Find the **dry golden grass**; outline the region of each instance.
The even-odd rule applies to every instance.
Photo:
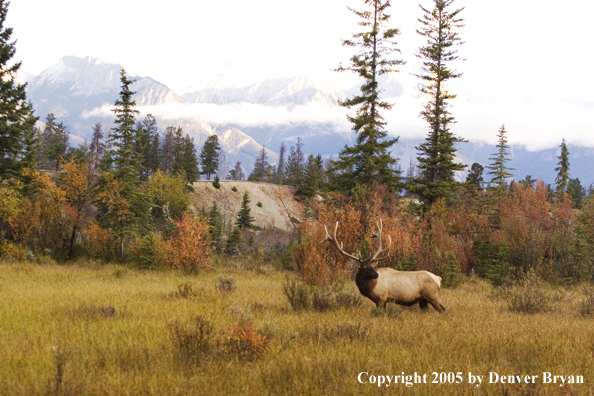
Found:
[[[303,311],[293,312],[282,290],[285,273],[226,268],[212,269],[197,276],[174,271],[147,272],[87,264],[80,266],[49,266],[1,264],[0,274],[0,394],[13,395],[321,395],[400,394],[427,395],[557,395],[590,395],[594,393],[594,318],[582,316],[578,307],[582,297],[581,288],[565,292],[549,291],[555,299],[548,312],[528,315],[510,311],[504,297],[482,281],[468,280],[459,289],[442,291],[442,301],[448,309],[441,315],[432,310],[423,314],[417,307],[407,308],[396,318],[369,315],[373,304],[367,300],[361,307],[324,312]],[[250,317],[256,329],[267,329],[267,334],[275,336],[265,354],[254,361],[223,352],[233,326],[244,317]],[[198,316],[214,326],[211,336],[215,351],[196,355],[191,359],[181,353],[172,330],[177,325],[192,325]],[[358,383],[357,376],[361,371],[372,375],[427,374],[428,383],[408,387],[400,384],[389,387]],[[511,375],[539,375],[539,384],[487,384],[489,371]],[[541,384],[543,370],[558,375],[582,375],[585,383],[575,385]],[[431,384],[432,372],[463,372],[463,384]],[[236,289],[229,292],[218,292],[219,274],[235,278]],[[486,376],[480,388],[467,384],[468,372]]]

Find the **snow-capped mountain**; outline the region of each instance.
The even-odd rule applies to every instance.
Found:
[[[36,114],[42,118],[47,114],[52,113],[66,124],[81,117],[83,111],[99,107],[105,104],[112,105],[118,97],[120,86],[120,65],[104,62],[97,58],[88,57],[82,58],[71,56],[66,56],[38,76],[28,79],[27,96],[35,104]],[[149,77],[139,77],[130,72],[128,76],[136,80],[134,85],[136,105],[158,105],[170,103],[184,103],[177,95],[165,85],[158,82]]]
[[[97,58],[88,57],[84,58],[66,56],[36,77],[22,75],[21,79],[27,82],[27,97],[34,104],[35,113],[43,122],[47,114],[53,113],[58,121],[65,124],[70,135],[89,139],[94,125],[98,122],[102,124],[106,133],[113,125],[113,114],[109,111],[119,97],[121,87],[120,78],[121,65],[105,62]],[[255,158],[263,148],[254,139],[235,128],[221,128],[194,122],[183,118],[165,120],[156,118],[162,131],[168,126],[181,126],[184,132],[192,136],[198,151],[211,133],[217,133],[221,139],[221,145],[227,153],[227,160],[232,168],[236,161],[241,161],[246,170],[250,171]],[[135,92],[134,99],[142,114],[137,120],[147,113],[141,110],[147,106],[180,105],[187,104],[178,95],[166,86],[149,77],[141,77],[127,71],[128,77],[136,81],[131,86]],[[269,162],[274,163],[278,160],[278,155],[267,149]],[[71,142],[79,140],[71,138]]]
[[[243,87],[229,87],[219,88],[213,83],[204,88],[199,89],[191,88],[187,89],[180,94],[183,99],[190,103],[202,103],[223,104],[236,103],[240,102],[273,106],[283,105],[288,106],[295,106],[310,103],[320,103],[334,106],[339,101],[345,100],[346,96],[345,91],[325,85],[318,85],[310,76],[293,77],[269,79]]]

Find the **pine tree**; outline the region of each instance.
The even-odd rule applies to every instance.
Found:
[[[105,143],[103,141],[104,136],[102,130],[101,124],[98,121],[93,128],[90,149],[90,170],[91,174],[95,176],[98,175],[100,162],[103,157],[106,147]]]
[[[482,190],[484,181],[483,176],[484,167],[477,163],[473,163],[469,172],[465,183],[470,190]]]
[[[580,181],[578,177],[574,179],[570,179],[568,183],[567,193],[568,193],[570,197],[576,208],[581,208],[586,196],[586,192]]]
[[[209,234],[211,238],[213,248],[218,254],[222,249],[222,239],[224,224],[222,215],[219,211],[215,200],[211,209],[208,214],[209,222]]]
[[[265,147],[263,146],[258,157],[256,159],[252,173],[248,176],[248,181],[265,182],[267,181],[268,171],[269,165],[267,161],[267,156]]]
[[[250,215],[251,209],[249,206],[250,201],[248,192],[246,191],[243,196],[241,207],[236,221],[235,226],[242,229],[247,228],[253,228],[254,224],[253,223],[255,219]]]
[[[165,135],[163,139],[161,150],[160,164],[160,168],[163,172],[168,173],[173,172],[174,144],[174,139],[175,127],[167,127]]]
[[[56,123],[54,114],[50,113],[46,118],[46,123],[43,134],[42,153],[44,160],[52,164],[52,165],[47,164],[47,168],[51,167],[58,171],[62,160],[66,154],[68,147],[69,136],[63,123]]]
[[[31,143],[31,132],[37,119],[33,114],[32,104],[26,99],[26,84],[18,84],[14,79],[21,66],[21,61],[9,66],[9,62],[16,52],[15,42],[10,42],[13,28],[5,28],[4,24],[7,16],[9,1],[0,0],[0,180],[7,179],[20,175],[22,168],[29,165],[21,161],[24,155],[23,150],[27,150],[25,139]]]
[[[135,117],[139,112],[132,108],[136,105],[132,98],[133,93],[129,88],[133,82],[127,78],[125,71],[122,67],[120,76],[121,86],[120,97],[115,103],[116,108],[112,109],[116,116],[109,141],[113,146],[110,153],[113,163],[113,170],[104,174],[97,183],[97,205],[99,209],[99,221],[102,226],[111,230],[118,240],[118,257],[121,261],[125,256],[125,248],[124,243],[127,237],[140,226],[147,226],[149,217],[149,209],[152,205],[150,197],[140,191],[141,180],[139,154],[134,150],[136,146]]]
[[[494,162],[486,167],[491,170],[487,173],[493,176],[490,182],[500,189],[505,187],[507,179],[514,176],[509,171],[516,169],[507,167],[506,163],[512,159],[508,158],[510,154],[508,150],[509,148],[506,132],[503,124],[497,133],[498,142],[497,146],[498,152],[492,155],[495,156],[488,159]]]
[[[285,168],[286,180],[287,185],[297,188],[303,183],[304,171],[304,155],[302,150],[303,144],[300,137],[297,140],[296,146],[291,146],[289,155],[286,164]]]
[[[426,208],[430,206],[440,198],[446,198],[459,187],[454,178],[454,172],[464,169],[465,165],[454,161],[456,149],[453,144],[466,141],[456,136],[449,130],[449,125],[455,122],[454,118],[448,110],[449,101],[457,96],[448,93],[445,88],[445,83],[452,79],[459,78],[461,74],[447,67],[447,63],[458,60],[457,51],[451,48],[462,43],[457,33],[454,29],[463,27],[462,20],[457,16],[464,8],[458,9],[452,12],[447,10],[454,0],[433,0],[435,5],[432,11],[420,6],[424,14],[419,20],[423,27],[416,32],[420,35],[427,38],[427,45],[420,48],[417,56],[422,60],[423,68],[422,74],[416,76],[422,80],[423,85],[421,90],[429,99],[427,104],[421,113],[421,117],[426,120],[429,125],[429,133],[424,143],[419,146],[418,167],[422,174],[420,178],[415,180],[409,188],[412,192],[418,195]]]
[[[274,183],[280,185],[284,184],[285,176],[285,160],[284,158],[285,154],[285,150],[286,150],[284,142],[281,142],[281,145],[279,151],[279,160],[278,164],[274,178]]]
[[[567,190],[568,186],[569,179],[569,152],[564,138],[562,141],[560,148],[560,154],[557,158],[559,159],[558,165],[554,170],[558,172],[555,181],[556,186],[555,193],[559,199],[563,199],[563,196]]]
[[[202,168],[200,175],[206,175],[208,181],[210,179],[211,175],[215,174],[219,166],[218,159],[219,161],[219,152],[221,148],[218,141],[218,136],[215,134],[209,136],[205,142],[200,155],[200,164]]]
[[[308,198],[316,196],[320,190],[324,175],[323,162],[321,155],[318,154],[317,156],[309,155],[304,174],[303,182],[297,189],[295,193],[296,196],[302,198]]]
[[[138,124],[137,129],[137,146],[136,150],[139,154],[141,163],[141,176],[143,180],[147,180],[149,176],[153,174],[159,167],[159,137],[158,133],[157,122],[155,118],[152,114],[148,114],[141,123]]]
[[[360,52],[351,58],[350,67],[338,66],[337,71],[352,71],[365,80],[360,89],[361,94],[339,104],[349,109],[356,108],[356,116],[347,116],[357,134],[355,147],[346,146],[339,155],[339,159],[332,163],[333,171],[331,178],[334,188],[346,192],[350,191],[357,185],[370,186],[373,182],[383,184],[394,190],[398,187],[400,181],[399,172],[395,168],[397,160],[390,155],[389,149],[397,142],[399,138],[387,139],[387,133],[384,128],[386,123],[380,114],[380,110],[390,110],[394,105],[380,99],[380,91],[378,77],[386,73],[393,72],[393,67],[403,64],[403,61],[388,58],[394,52],[400,52],[395,46],[394,38],[400,30],[386,27],[391,16],[385,13],[390,5],[390,0],[366,0],[365,4],[370,8],[363,12],[348,8],[363,20],[358,24],[367,30],[353,35],[353,40],[343,40],[343,46],[359,48]]]
[[[503,197],[506,192],[506,179],[514,176],[508,171],[515,170],[514,168],[510,168],[505,164],[512,159],[509,158],[510,153],[508,151],[509,147],[507,143],[506,131],[503,124],[497,133],[498,141],[497,147],[498,151],[494,154],[494,157],[488,158],[494,162],[486,167],[491,171],[487,173],[493,176],[490,182],[495,185],[495,198],[497,201],[494,213],[494,220],[496,224],[499,224],[501,219],[500,215]]]
[[[183,135],[182,128],[178,126],[173,139],[173,159],[172,164],[173,174],[183,174],[187,183],[195,183],[198,179],[198,161],[193,140],[189,135]]]
[[[22,141],[22,151],[20,161],[21,168],[37,169],[36,168],[39,162],[41,151],[41,138],[40,131],[35,127],[24,131]]]

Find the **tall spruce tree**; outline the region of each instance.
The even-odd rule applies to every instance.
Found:
[[[351,71],[363,78],[364,82],[361,86],[359,95],[340,103],[340,105],[349,109],[356,108],[356,116],[347,116],[357,135],[354,147],[345,146],[339,155],[338,160],[332,162],[331,182],[334,188],[348,193],[358,185],[369,186],[374,182],[386,185],[393,190],[397,189],[400,181],[400,172],[396,170],[397,159],[392,157],[389,150],[398,140],[398,138],[387,139],[387,133],[384,128],[386,123],[380,113],[381,110],[390,110],[393,105],[381,99],[378,77],[386,73],[396,71],[392,68],[405,62],[390,58],[392,53],[399,52],[393,39],[400,33],[398,29],[386,27],[391,16],[385,13],[390,5],[390,0],[366,0],[364,4],[368,7],[364,12],[348,8],[362,20],[358,23],[366,30],[352,35],[353,40],[343,40],[343,46],[358,48],[360,52],[351,58],[349,67],[339,66],[336,70],[340,72]]]
[[[487,173],[493,176],[490,183],[495,185],[490,189],[493,195],[489,195],[497,201],[493,206],[491,220],[498,226],[501,222],[501,212],[503,197],[506,193],[507,189],[506,179],[507,179],[513,176],[509,171],[516,170],[507,166],[507,162],[511,160],[509,157],[509,147],[507,143],[506,131],[503,124],[497,135],[498,138],[497,151],[492,158],[488,158],[494,162],[486,167],[491,171]]]
[[[287,185],[297,188],[303,183],[305,160],[304,154],[302,150],[303,144],[300,137],[297,140],[296,146],[291,146],[288,158],[286,163],[285,170],[286,181]]]
[[[477,190],[482,190],[484,181],[483,176],[484,167],[477,163],[473,163],[469,172],[467,176],[466,183],[467,188],[472,191]]]
[[[166,132],[164,136],[161,148],[160,164],[160,168],[163,172],[168,173],[173,172],[174,145],[174,138],[175,128],[170,126],[166,128]]]
[[[148,224],[149,214],[149,209],[152,205],[150,198],[140,190],[141,179],[139,154],[135,151],[137,135],[135,129],[135,115],[140,112],[134,109],[135,101],[131,99],[134,93],[130,89],[130,85],[134,82],[127,78],[125,71],[122,67],[120,76],[121,86],[120,97],[115,103],[116,108],[112,109],[116,116],[112,130],[109,136],[109,141],[112,145],[110,156],[113,162],[113,169],[97,181],[98,193],[96,202],[99,208],[99,221],[102,226],[111,230],[118,239],[118,257],[121,261],[125,256],[124,242],[128,235],[139,228]]]
[[[506,131],[504,125],[502,125],[497,134],[498,141],[497,148],[497,153],[493,154],[493,156],[488,159],[494,162],[486,167],[491,170],[487,173],[493,176],[490,182],[495,185],[498,189],[504,189],[506,185],[506,179],[514,176],[509,171],[516,169],[507,166],[507,162],[511,161],[510,157],[508,141],[506,135]]]
[[[284,184],[285,174],[285,159],[284,159],[286,148],[284,142],[281,142],[281,145],[279,151],[279,160],[274,179],[274,183],[280,185]]]
[[[173,162],[172,166],[174,174],[183,174],[184,178],[187,183],[193,183],[197,181],[199,176],[198,161],[193,140],[189,135],[183,135],[182,128],[178,127],[174,136],[173,157]]]
[[[106,146],[103,140],[104,138],[103,132],[101,123],[97,122],[93,128],[90,147],[90,173],[95,176],[98,176],[100,163],[106,149]]]
[[[147,180],[154,172],[159,169],[159,139],[157,123],[156,119],[152,114],[148,114],[137,126],[137,150],[141,164],[141,176],[143,180]]]
[[[258,157],[256,159],[252,173],[248,177],[248,181],[265,182],[268,178],[268,174],[269,164],[267,160],[267,156],[265,147],[263,146]]]
[[[247,228],[254,228],[254,223],[253,225],[255,219],[250,215],[251,209],[249,205],[250,201],[248,192],[246,191],[243,196],[242,201],[241,207],[236,221],[235,226],[242,229]]]
[[[419,146],[418,167],[422,174],[420,178],[414,180],[408,189],[419,196],[426,209],[439,199],[447,197],[457,189],[458,185],[454,178],[454,172],[465,168],[465,164],[454,162],[456,149],[453,144],[466,141],[454,135],[450,130],[449,125],[455,122],[454,118],[448,110],[450,100],[457,96],[447,92],[445,85],[449,80],[459,78],[462,74],[448,68],[447,63],[460,59],[453,47],[462,43],[455,29],[463,27],[462,20],[458,15],[464,8],[448,11],[454,0],[433,0],[434,8],[430,10],[420,6],[424,14],[419,20],[422,26],[417,33],[427,39],[427,45],[420,48],[417,57],[422,60],[422,74],[418,75],[422,82],[422,92],[429,98],[427,103],[420,115],[429,125],[429,133],[424,143]]]
[[[564,138],[560,146],[560,155],[557,157],[559,161],[555,170],[557,172],[557,176],[555,180],[556,187],[555,192],[559,199],[563,199],[563,196],[567,190],[570,178],[569,177],[569,152]]]
[[[305,166],[303,181],[296,190],[295,195],[301,198],[308,198],[316,196],[319,192],[323,181],[324,173],[324,169],[322,157],[318,154],[317,156],[309,155],[307,162]]]
[[[212,177],[210,176],[215,174],[218,169],[219,165],[219,152],[221,149],[218,139],[218,135],[214,134],[207,138],[200,154],[200,164],[202,169],[200,173],[202,175],[206,175],[208,181]]]
[[[19,176],[23,166],[29,166],[21,161],[27,144],[24,140],[31,138],[31,132],[37,119],[33,114],[32,104],[26,99],[26,84],[20,84],[16,82],[15,77],[21,66],[21,61],[10,65],[8,64],[16,52],[15,41],[10,42],[13,29],[4,27],[8,9],[9,2],[0,0],[0,180]]]

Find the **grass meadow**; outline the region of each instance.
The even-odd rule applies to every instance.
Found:
[[[118,266],[83,263],[75,265],[0,264],[0,395],[402,395],[594,395],[594,319],[579,309],[584,297],[582,288],[562,289],[546,288],[551,301],[549,310],[531,315],[510,310],[507,296],[499,289],[474,278],[466,279],[459,288],[442,290],[441,299],[448,311],[440,315],[431,308],[427,314],[414,307],[397,310],[395,315],[372,315],[374,304],[365,299],[360,305],[317,312],[311,309],[294,311],[282,290],[288,274],[270,268],[248,269],[247,263],[231,262],[194,275],[176,271],[141,271]],[[357,382],[360,372],[367,381],[374,375],[427,374],[427,384],[379,386]],[[489,371],[507,375],[539,375],[537,384],[488,384]],[[584,384],[542,384],[542,374],[583,376]],[[463,383],[432,384],[433,372],[462,373]],[[480,387],[468,383],[468,372],[485,376]],[[355,294],[354,281],[344,286]],[[232,285],[223,282],[233,277]]]

